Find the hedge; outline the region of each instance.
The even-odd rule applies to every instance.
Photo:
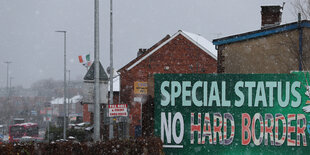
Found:
[[[2,154],[15,155],[19,154],[20,155],[33,155],[31,154],[40,155],[55,155],[53,154],[62,155],[69,155],[67,154],[76,155],[89,155],[108,154],[106,155],[115,154],[120,154],[137,155],[142,154],[146,155],[149,154],[154,155],[152,154],[159,155],[164,154],[163,152],[162,143],[160,139],[156,137],[147,137],[149,138],[144,138],[121,140],[116,139],[108,141],[92,143],[93,142],[86,142],[82,143],[73,141],[62,142],[40,143],[31,142],[23,143],[12,143],[2,144],[0,148],[0,153]]]

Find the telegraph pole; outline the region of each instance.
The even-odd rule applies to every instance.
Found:
[[[66,72],[67,71],[66,68],[66,31],[54,31],[56,32],[63,33],[64,35],[64,102],[63,100],[64,108],[64,122],[63,135],[63,139],[66,140],[66,131],[67,121],[66,123],[67,119],[67,103],[66,105],[67,101],[66,102],[67,98],[67,90],[66,86],[67,88]]]
[[[94,0],[94,66],[95,64],[94,73],[95,84],[94,91],[95,92],[94,99],[95,103],[94,104],[94,141],[96,142],[100,141],[100,103],[99,80],[99,0]]]
[[[112,4],[112,0],[110,0],[110,104],[113,104],[113,78],[114,74],[113,61],[113,11],[112,13],[113,8]],[[113,119],[114,118],[110,117],[109,132],[109,139],[113,139]]]

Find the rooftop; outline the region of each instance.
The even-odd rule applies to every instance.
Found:
[[[76,95],[76,96],[71,97],[73,98],[67,99],[67,103],[76,103],[80,101],[82,100],[80,99],[84,98],[80,95]],[[55,105],[56,104],[63,104],[64,102],[64,98],[62,97],[60,98],[55,98],[49,102],[52,102],[50,103]]]
[[[168,35],[153,46],[144,53],[133,60],[123,67],[117,72],[119,72],[124,69],[129,70],[136,66],[138,64],[145,59],[151,55],[156,51],[165,45],[177,36],[179,35],[183,35],[186,38],[192,42],[197,46],[207,53],[212,57],[215,59],[217,59],[217,51],[212,43],[200,35],[198,34],[188,32],[181,30],[180,30],[172,36]]]
[[[213,44],[217,46],[219,45],[228,44],[236,42],[244,41],[245,40],[252,39],[260,37],[266,36],[283,32],[288,31],[294,30],[299,28],[300,27],[304,28],[305,27],[310,27],[310,21],[306,20],[305,20],[300,23],[300,24],[297,22],[281,25],[269,28],[263,29],[258,30],[244,33],[239,34],[225,37],[213,40]]]

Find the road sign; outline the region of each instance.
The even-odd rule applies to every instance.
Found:
[[[127,104],[111,104],[113,105],[108,105],[109,112],[108,115],[109,117],[122,116],[128,116],[127,108]]]

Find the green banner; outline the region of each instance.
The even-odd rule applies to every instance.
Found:
[[[302,72],[298,72],[290,74],[155,74],[155,135],[161,138],[164,144],[163,146],[166,154],[263,154],[278,154],[291,153],[304,154],[310,152],[310,120],[308,112],[310,112],[310,86],[310,77],[308,73]]]

